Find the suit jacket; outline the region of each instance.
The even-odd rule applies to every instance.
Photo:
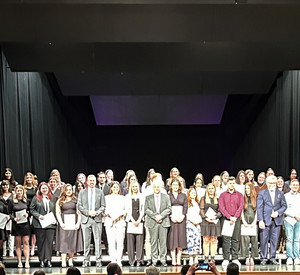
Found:
[[[283,214],[285,211],[287,207],[286,201],[283,192],[277,189],[275,189],[275,193],[274,206],[272,203],[271,197],[268,189],[265,189],[260,192],[257,198],[257,217],[258,221],[259,221],[263,220],[268,227],[271,223],[272,219],[271,215],[273,211],[277,211],[279,215],[278,216],[278,217],[274,219],[276,225],[282,225],[283,221]]]
[[[102,189],[102,191],[104,195],[105,196],[109,194],[110,189],[110,185],[106,183],[105,183]],[[100,186],[98,182],[96,185],[96,188],[100,189]]]
[[[146,213],[145,222],[145,226],[149,228],[153,228],[157,223],[155,219],[156,214],[157,216],[156,206],[154,198],[154,194],[150,194],[152,195],[147,196],[145,200],[145,215]],[[170,227],[170,221],[169,216],[171,213],[171,204],[169,195],[160,193],[161,198],[160,203],[160,209],[159,213],[162,217],[163,220],[161,224],[164,227]]]
[[[78,210],[82,213],[81,222],[84,224],[88,222],[89,218],[92,218],[88,216],[89,211],[88,190],[88,188],[85,189],[80,191],[78,197],[78,201],[77,206],[78,204]],[[96,188],[94,188],[95,194],[95,210],[97,213],[94,219],[97,223],[100,223],[102,219],[102,213],[104,212],[105,208],[105,201],[103,193],[100,189]]]
[[[47,212],[45,209],[44,205],[43,200],[39,201],[37,200],[36,195],[32,200],[30,206],[30,213],[33,217],[33,219],[32,224],[34,228],[42,228],[42,227],[39,221],[39,217],[42,215],[43,216],[47,214]],[[49,200],[49,212],[53,212],[53,213],[55,217],[55,203],[53,200]],[[50,225],[46,228],[56,228],[56,223],[55,225],[51,224],[53,225]]]

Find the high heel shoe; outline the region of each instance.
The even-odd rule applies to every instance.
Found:
[[[25,263],[25,269],[30,269],[30,264],[29,263]]]
[[[23,268],[23,264],[22,263],[18,263],[18,268]]]

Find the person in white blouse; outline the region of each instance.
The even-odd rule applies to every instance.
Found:
[[[202,219],[200,215],[200,210],[199,201],[197,195],[197,193],[194,187],[192,187],[188,190],[187,195],[188,205],[188,209],[186,217],[187,222],[186,222],[187,244],[187,249],[189,256],[190,254],[189,261],[189,265],[193,265],[194,263],[198,263],[198,255],[201,254],[201,229],[200,224],[202,221]]]
[[[105,221],[104,225],[106,229],[108,241],[109,255],[112,262],[116,262],[120,266],[122,266],[121,260],[122,262],[123,245],[125,233],[125,225],[126,227],[125,218],[126,214],[125,205],[125,197],[121,195],[121,187],[118,181],[111,181],[111,187],[110,194],[105,197],[106,206],[105,213]]]

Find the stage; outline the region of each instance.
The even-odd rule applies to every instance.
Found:
[[[243,260],[241,260],[242,265],[241,272],[244,275],[258,274],[256,273],[260,271],[260,274],[265,273],[265,275],[278,275],[282,273],[287,274],[300,274],[300,265],[286,265],[285,255],[283,253],[282,256],[278,256],[278,261],[282,263],[279,265],[268,265],[262,266],[259,264],[259,260],[257,260],[255,265],[250,267],[245,265]],[[16,257],[4,257],[4,263],[6,266],[6,274],[31,274],[35,271],[40,269],[38,260],[37,256],[35,256],[30,258],[30,263],[31,267],[30,269],[20,268],[22,269],[16,268],[17,262]],[[94,256],[91,256],[92,266],[88,268],[81,268],[83,257],[81,256],[74,258],[74,265],[80,270],[82,274],[106,274],[106,266],[109,262],[109,259],[107,255],[103,255],[103,267],[97,269],[95,266]],[[60,257],[53,256],[52,259],[53,268],[43,268],[46,274],[56,274],[58,275],[65,274],[68,268],[61,268]],[[127,256],[124,256],[124,259],[122,268],[123,274],[129,274],[134,273],[135,275],[139,275],[144,274],[144,272],[147,267],[131,267],[128,265]],[[168,260],[169,267],[158,266],[162,274],[179,274],[182,266],[171,266],[171,262]],[[216,264],[218,269],[221,273],[226,274],[222,269],[221,265],[222,259],[220,254],[216,259]],[[207,271],[196,271],[199,273],[211,274],[211,272]]]

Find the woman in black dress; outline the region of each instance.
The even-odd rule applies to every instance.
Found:
[[[32,200],[30,207],[30,213],[33,217],[33,221],[32,223],[36,234],[38,251],[38,255],[40,263],[40,267],[44,267],[46,264],[48,267],[52,267],[51,261],[53,241],[56,227],[56,221],[46,227],[43,228],[40,221],[45,220],[44,215],[51,213],[55,214],[54,209],[55,211],[55,204],[53,201],[52,195],[50,191],[47,183],[43,182],[38,186],[38,191],[36,195]]]
[[[28,208],[29,210],[29,207],[33,198],[36,194],[37,190],[37,183],[35,179],[34,180],[34,176],[31,172],[27,172],[25,175],[24,180],[24,187],[26,191],[27,200]],[[34,256],[34,254],[35,250],[34,250],[36,242],[36,236],[34,233],[34,229],[32,225],[32,216],[29,217],[29,218],[31,234],[31,248],[30,255],[33,256]]]
[[[222,215],[219,210],[219,206],[217,196],[216,187],[211,183],[207,185],[206,192],[205,196],[201,198],[200,203],[200,212],[203,220],[201,224],[201,231],[203,238],[203,253],[205,257],[204,262],[208,262],[209,252],[211,256],[211,261],[215,261],[214,260],[217,250],[217,237],[220,236],[221,230],[220,222],[219,220]]]
[[[13,200],[11,200],[8,206],[8,211],[11,217],[12,221],[12,234],[15,238],[16,251],[18,262],[18,268],[23,268],[22,259],[22,255],[21,246],[23,242],[23,251],[25,258],[25,268],[30,268],[29,261],[29,243],[30,229],[28,219],[28,211],[27,202],[26,191],[23,186],[19,185],[15,187],[13,196]],[[20,211],[24,212],[21,216],[17,215],[21,212]]]
[[[186,216],[188,208],[187,196],[182,192],[182,186],[178,179],[173,179],[170,183],[169,187],[170,193],[170,198],[172,209],[172,213],[170,217],[171,219],[171,225],[170,230],[168,236],[168,249],[170,250],[172,259],[172,265],[181,265],[181,261],[182,249],[187,248],[186,224]]]
[[[81,216],[77,210],[77,199],[74,194],[72,186],[70,184],[66,184],[63,189],[59,198],[56,204],[56,216],[60,226],[57,226],[56,235],[56,250],[61,252],[62,267],[66,267],[66,260],[67,254],[69,258],[68,262],[69,266],[73,266],[73,257],[75,252],[83,251],[83,239],[82,232],[80,228]],[[71,230],[66,230],[66,215],[70,215],[75,216],[75,228]]]
[[[0,189],[0,213],[7,215],[7,220],[11,219],[10,218],[10,216],[8,214],[8,204],[11,198],[11,194],[9,191],[9,181],[5,180],[3,180]],[[6,228],[2,229],[0,229],[0,260],[1,264],[3,260],[3,242],[7,240],[7,237]]]

